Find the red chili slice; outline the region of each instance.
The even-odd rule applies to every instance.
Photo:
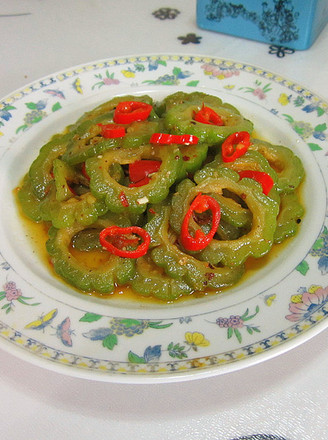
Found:
[[[192,202],[183,220],[180,237],[181,243],[186,250],[193,251],[199,251],[205,248],[212,240],[215,234],[221,219],[221,211],[219,203],[213,198],[211,196],[203,195],[200,192]],[[200,229],[196,229],[194,236],[191,236],[189,232],[189,225],[193,212],[198,213],[202,213],[208,210],[212,211],[212,224],[210,232],[206,234]]]
[[[158,144],[167,145],[172,144],[189,145],[193,145],[198,144],[199,138],[196,136],[187,134],[179,135],[170,134],[164,133],[155,133],[151,136],[150,141],[150,143],[154,144]]]
[[[222,145],[222,158],[224,162],[232,162],[246,153],[250,145],[250,134],[244,130],[240,132],[236,132],[232,134],[226,138]]]
[[[197,112],[195,110],[193,114],[193,119],[198,122],[211,125],[223,126],[225,124],[224,123],[221,117],[214,110],[209,107],[208,107],[203,104],[202,108]]]
[[[111,226],[101,230],[99,237],[100,244],[107,250],[114,255],[126,258],[139,258],[147,253],[151,240],[151,238],[148,232],[142,228],[135,226],[125,227]],[[141,243],[137,245],[136,249],[125,249],[129,245],[137,244],[135,241],[136,235],[138,239],[138,244],[141,238]],[[122,243],[124,244],[123,248],[119,247]]]
[[[158,171],[160,167],[162,162],[157,160],[150,160],[146,159],[144,160],[138,160],[130,164],[129,165],[129,174],[130,180],[133,184],[140,181],[152,174]]]
[[[122,101],[117,105],[115,110],[113,119],[115,123],[122,124],[129,124],[133,122],[138,121],[146,120],[150,114],[152,110],[152,105],[139,101]]]
[[[263,194],[268,195],[274,185],[274,182],[271,176],[267,173],[253,170],[244,170],[239,172],[238,173],[241,179],[246,178],[250,178],[255,180],[261,184],[262,186]]]
[[[149,183],[150,182],[150,178],[148,177],[146,177],[136,182],[131,183],[127,186],[132,187],[138,187],[143,186]]]
[[[96,124],[101,127],[102,131],[101,133],[104,138],[117,138],[124,137],[126,133],[124,127],[116,124],[104,124],[98,123],[100,124]]]

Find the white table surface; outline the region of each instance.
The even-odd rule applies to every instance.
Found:
[[[45,439],[134,439],[233,440],[237,439],[324,440],[328,438],[328,329],[305,343],[276,358],[240,371],[211,378],[180,383],[143,385],[115,384],[85,380],[66,376],[32,365],[0,349],[0,438],[8,440]],[[292,53],[285,52],[284,57],[269,53],[269,45],[202,30],[196,26],[195,0],[172,0],[168,3],[158,0],[129,1],[97,0],[0,0],[1,45],[0,96],[4,96],[32,81],[60,70],[99,59],[125,55],[159,53],[199,54],[227,58],[256,65],[290,78],[328,100],[328,25],[310,49]],[[159,20],[152,13],[162,7],[170,7],[179,11],[175,19]],[[182,44],[180,37],[192,33],[199,37],[198,43]]]

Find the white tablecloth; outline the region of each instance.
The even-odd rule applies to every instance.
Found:
[[[328,330],[287,353],[273,359],[240,371],[211,378],[180,383],[143,385],[115,384],[84,380],[58,374],[28,363],[0,349],[0,438],[8,440],[45,439],[137,439],[230,440],[240,439],[263,440],[324,440],[328,438]],[[290,78],[328,100],[328,25],[310,49],[297,52],[199,29],[196,24],[195,0],[173,0],[168,3],[158,0],[129,1],[97,0],[14,0],[8,1],[0,0],[1,45],[0,96],[4,96],[30,82],[57,71],[79,64],[120,55],[163,53],[200,54],[232,59],[256,65]],[[161,19],[153,13],[165,7],[176,10],[173,18]]]

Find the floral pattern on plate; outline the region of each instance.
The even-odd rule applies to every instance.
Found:
[[[5,347],[43,366],[69,374],[101,380],[128,382],[153,382],[191,379],[239,369],[281,353],[305,341],[327,326],[328,306],[326,239],[328,229],[326,212],[327,184],[324,171],[327,165],[327,144],[328,104],[300,85],[260,68],[229,60],[200,56],[178,55],[144,55],[104,60],[76,67],[42,79],[12,93],[0,102],[0,185],[3,205],[7,215],[0,220],[0,274],[3,290],[0,294],[0,339]],[[19,234],[14,236],[12,230],[21,228],[11,194],[28,165],[28,159],[20,160],[25,152],[31,159],[50,135],[63,128],[72,110],[77,119],[82,111],[108,99],[115,94],[152,93],[164,96],[180,89],[187,91],[203,90],[220,96],[249,113],[260,133],[264,126],[273,126],[268,138],[277,131],[277,138],[295,139],[297,151],[309,165],[304,199],[312,201],[303,230],[291,244],[293,252],[283,251],[284,264],[274,263],[246,283],[222,295],[170,305],[93,300],[70,290],[51,278],[44,268],[40,268],[38,256],[30,256],[31,247]],[[311,199],[311,184],[316,188],[316,198]],[[31,144],[35,152],[27,150]]]

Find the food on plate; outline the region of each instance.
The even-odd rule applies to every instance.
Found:
[[[296,234],[304,212],[299,195],[299,188],[304,176],[304,169],[301,161],[288,146],[275,145],[253,136],[254,124],[242,115],[238,109],[217,97],[200,92],[187,93],[177,92],[156,103],[150,96],[124,96],[116,97],[85,114],[61,134],[57,134],[41,148],[18,190],[18,201],[25,215],[33,221],[46,226],[48,233],[46,247],[53,269],[61,278],[80,291],[101,295],[112,294],[118,286],[129,286],[137,295],[154,297],[167,302],[185,295],[215,293],[235,284],[243,277],[248,260],[265,256],[279,243]]]

